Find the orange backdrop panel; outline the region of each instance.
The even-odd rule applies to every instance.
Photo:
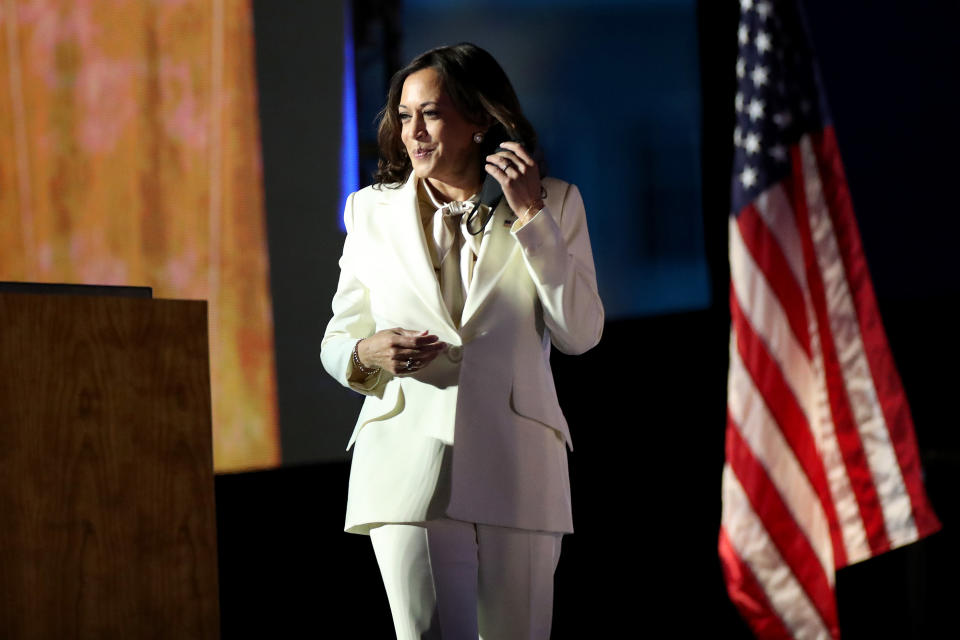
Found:
[[[276,414],[273,335],[258,129],[251,5],[243,0],[0,0],[0,280],[153,286],[156,297],[209,299],[215,466],[218,471],[267,467],[281,461]]]

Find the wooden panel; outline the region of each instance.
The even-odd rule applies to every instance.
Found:
[[[0,638],[217,638],[219,630],[206,302],[4,294],[0,296]]]

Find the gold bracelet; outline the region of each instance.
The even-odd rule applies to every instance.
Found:
[[[352,360],[354,365],[362,375],[368,376],[380,371],[381,367],[368,368],[363,365],[360,360],[358,354],[358,349],[359,343],[363,339],[359,339],[355,344],[352,354]]]
[[[524,212],[524,214],[520,217],[526,218],[530,211],[539,203],[538,212],[544,208],[544,203],[542,199],[539,199],[530,204]]]

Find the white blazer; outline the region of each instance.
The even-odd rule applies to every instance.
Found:
[[[556,179],[544,178],[546,208],[519,230],[511,229],[516,217],[503,199],[486,227],[462,315],[462,327],[457,330],[443,302],[419,214],[415,176],[398,188],[368,187],[349,196],[344,215],[347,234],[340,263],[341,275],[322,345],[323,366],[335,379],[367,396],[347,448],[354,447],[345,530],[362,534],[383,523],[416,522],[443,517],[494,525],[555,532],[572,532],[569,485],[565,444],[572,446],[568,426],[559,406],[549,361],[551,343],[564,353],[579,354],[598,344],[605,318],[598,291],[583,203],[577,187]],[[426,367],[408,375],[394,376],[384,372],[366,388],[349,383],[355,341],[392,327],[430,331],[451,346]]]

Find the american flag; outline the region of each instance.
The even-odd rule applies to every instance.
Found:
[[[835,570],[914,541],[937,530],[940,526],[926,498],[910,412],[880,319],[830,118],[823,98],[801,11],[795,0],[741,0],[738,40],[735,146],[729,238],[731,327],[725,462],[722,480],[722,524],[718,544],[729,595],[759,638],[839,638],[835,590]]]

